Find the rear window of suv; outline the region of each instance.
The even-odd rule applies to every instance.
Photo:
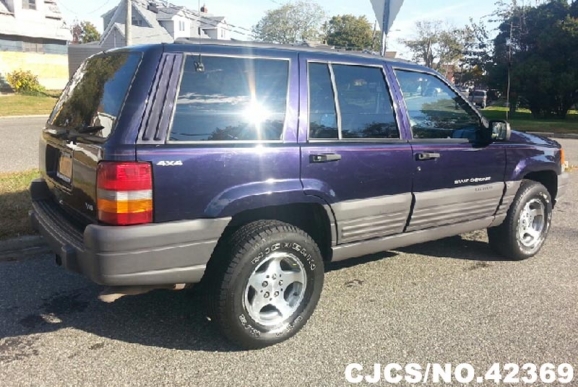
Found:
[[[277,141],[282,139],[287,103],[289,60],[207,56],[190,55],[186,59],[169,141]]]
[[[69,129],[77,129],[89,126],[102,126],[101,131],[90,133],[93,135],[106,138],[112,131],[125,99],[127,93],[141,59],[141,53],[129,53],[123,52],[94,57],[84,62],[74,75],[59,99],[49,119],[49,124],[57,127]]]

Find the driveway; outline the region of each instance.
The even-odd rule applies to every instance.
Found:
[[[0,378],[3,386],[59,386],[63,385],[118,386],[132,385],[147,386],[345,386],[344,369],[350,363],[362,363],[371,372],[374,363],[450,363],[471,363],[482,376],[493,363],[573,364],[578,370],[578,222],[578,175],[575,171],[571,176],[568,194],[557,206],[549,239],[539,256],[523,262],[505,262],[488,248],[484,231],[383,253],[328,267],[322,298],[310,322],[295,338],[276,346],[256,351],[237,351],[222,339],[200,310],[202,295],[197,290],[177,292],[157,291],[141,296],[126,297],[112,304],[97,302],[99,287],[56,266],[51,255],[0,263]],[[496,385],[489,382],[475,385]]]
[[[0,118],[0,172],[14,172],[38,168],[38,160],[39,154],[38,150],[39,138],[42,129],[48,117]]]

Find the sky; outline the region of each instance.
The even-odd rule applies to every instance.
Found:
[[[458,27],[467,24],[470,18],[479,20],[493,11],[493,1],[483,0],[405,0],[403,5],[391,29],[388,39],[388,51],[398,51],[398,57],[411,59],[410,55],[398,39],[413,37],[413,28],[416,21],[427,19],[437,19],[449,22]],[[225,16],[230,24],[239,27],[237,31],[245,33],[262,18],[267,10],[278,8],[285,0],[201,0],[199,5],[205,5],[211,14],[218,16]],[[75,19],[91,21],[101,32],[103,28],[101,15],[116,5],[120,0],[57,0],[67,22],[72,23]],[[373,11],[370,0],[353,1],[349,0],[316,0],[327,12],[329,17],[342,14],[365,15],[372,24],[376,19]],[[170,3],[187,6],[192,9],[197,9],[200,0],[171,0]],[[247,39],[247,35],[233,34],[234,38]]]

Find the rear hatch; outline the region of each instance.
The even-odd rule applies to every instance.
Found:
[[[62,94],[49,118],[41,138],[40,149],[40,166],[41,172],[49,187],[55,201],[67,212],[83,224],[97,222],[96,189],[96,173],[99,162],[103,159],[107,143],[114,131],[125,101],[141,59],[141,53],[122,51],[97,55],[85,61],[75,74]]]

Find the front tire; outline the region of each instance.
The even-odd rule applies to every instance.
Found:
[[[514,260],[523,260],[538,254],[546,239],[551,225],[552,209],[552,202],[550,194],[543,185],[535,181],[523,180],[520,187],[504,221],[501,225],[487,230],[490,246],[496,251],[505,257]]]
[[[269,346],[288,339],[297,333],[305,324],[312,314],[320,297],[324,276],[323,260],[318,246],[308,234],[292,225],[274,220],[262,220],[247,224],[233,233],[222,242],[215,256],[216,262],[211,267],[209,278],[213,289],[209,302],[210,314],[223,334],[231,341],[246,349],[254,349]]]

